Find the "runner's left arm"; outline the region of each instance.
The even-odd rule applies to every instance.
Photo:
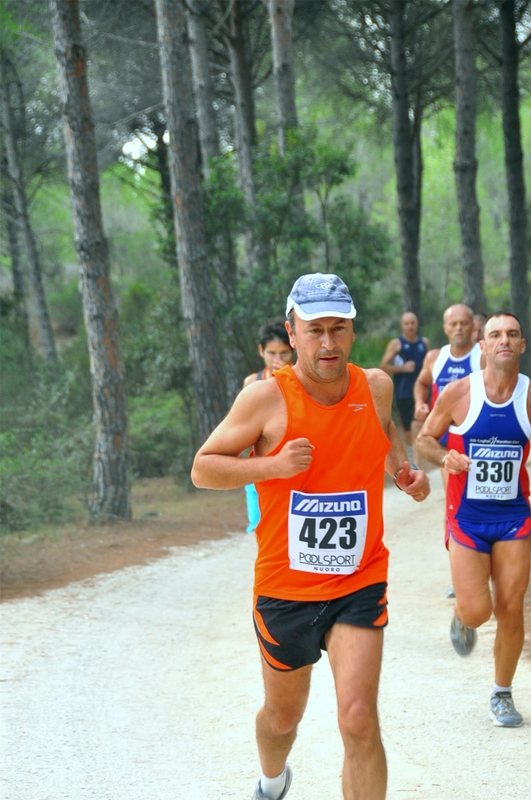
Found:
[[[391,449],[386,458],[385,469],[395,480],[396,486],[419,502],[425,499],[430,493],[429,480],[423,470],[413,469],[407,459],[406,453],[398,432],[391,415],[393,392],[393,384],[391,379],[380,369],[366,370],[366,373],[376,410],[384,431],[391,443]]]

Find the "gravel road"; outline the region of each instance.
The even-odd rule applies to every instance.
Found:
[[[231,538],[174,552],[165,559],[68,586],[33,599],[12,601],[2,605],[2,800],[212,800],[251,797],[258,770],[254,739],[254,716],[262,697],[258,654],[250,617],[254,537],[237,532]],[[380,701],[381,726],[389,763],[389,800],[528,800],[531,796],[531,662],[522,659],[515,680],[515,699],[527,722],[521,729],[504,730],[493,727],[487,709],[492,679],[493,622],[482,627],[476,652],[468,659],[458,659],[447,638],[452,604],[444,596],[449,580],[448,560],[442,545],[443,494],[437,472],[432,474],[433,495],[420,507],[393,488],[386,489],[386,542],[391,551],[390,624],[386,631]],[[333,686],[326,655],[315,668],[310,702],[290,759],[295,774],[289,800],[340,800],[341,745],[336,726]]]

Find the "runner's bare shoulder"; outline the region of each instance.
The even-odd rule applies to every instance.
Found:
[[[284,405],[282,392],[276,380],[267,379],[269,380],[257,380],[243,387],[237,398],[238,403],[242,409],[248,408],[254,411],[259,410],[260,412],[263,410],[272,412],[279,405]]]
[[[242,388],[244,388],[257,380],[258,374],[257,372],[256,372],[249,375],[244,379],[243,383]]]
[[[393,380],[386,372],[379,368],[363,369],[372,393],[376,392],[380,394],[393,390]]]
[[[432,367],[440,353],[441,348],[434,348],[436,349],[429,350],[426,355],[423,363],[423,367]]]
[[[236,402],[240,401],[238,414],[240,418],[247,417],[261,430],[260,436],[253,442],[257,455],[265,455],[273,449],[281,440],[286,429],[288,415],[285,400],[278,383],[275,379],[269,379],[254,382],[243,389],[239,394]]]
[[[467,376],[451,382],[446,385],[444,389],[437,398],[436,405],[443,405],[446,409],[450,409],[465,398],[469,398],[470,394],[470,378],[467,374]]]

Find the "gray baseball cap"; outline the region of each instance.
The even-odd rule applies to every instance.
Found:
[[[336,317],[354,319],[357,313],[347,286],[336,274],[325,274],[317,272],[300,276],[293,286],[287,300],[286,315],[293,309],[302,320],[309,321],[322,317]]]

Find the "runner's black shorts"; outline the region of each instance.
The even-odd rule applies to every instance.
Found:
[[[415,403],[414,399],[409,397],[401,398],[395,397],[396,405],[404,430],[409,431],[411,426],[411,423],[414,418]]]
[[[366,587],[345,596],[324,602],[290,601],[266,597],[261,595],[256,598],[253,619],[256,634],[262,654],[269,665],[278,670],[294,670],[317,662],[321,657],[321,651],[326,650],[325,635],[335,623],[343,623],[358,627],[379,629],[385,627],[388,621],[387,604],[387,583],[383,582]]]

